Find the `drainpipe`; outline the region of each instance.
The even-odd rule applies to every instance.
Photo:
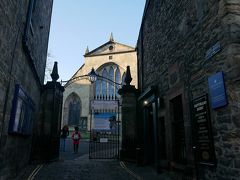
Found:
[[[28,60],[30,64],[30,68],[31,68],[36,79],[38,83],[37,83],[40,89],[42,88],[41,81],[37,72],[35,66],[33,62],[34,61],[32,56],[31,53],[30,49],[27,43],[28,41],[30,28],[32,16],[33,9],[35,2],[35,0],[30,0],[28,8],[27,16],[26,21],[23,37],[22,41],[23,43],[23,48],[25,51],[28,57]]]
[[[27,45],[29,30],[30,30],[30,26],[32,17],[33,8],[35,0],[30,0],[28,8],[26,23],[23,36],[23,42],[24,48],[27,48],[29,52],[29,50]]]

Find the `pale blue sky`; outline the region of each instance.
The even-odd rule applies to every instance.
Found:
[[[67,80],[73,75],[84,62],[84,55],[87,45],[90,51],[105,43],[109,40],[110,33],[112,32],[115,41],[135,47],[139,33],[145,2],[145,0],[54,0],[51,26],[48,50],[52,57],[52,61],[58,61],[58,67],[60,78],[59,80]]]

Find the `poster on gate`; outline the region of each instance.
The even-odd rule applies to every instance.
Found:
[[[114,117],[116,117],[116,113],[94,113],[93,120],[92,129],[98,131],[108,131],[112,130],[113,126],[112,128],[112,120],[117,118]]]
[[[112,111],[116,111],[118,108],[118,101],[116,100],[107,100],[109,101],[103,100],[92,100],[90,105],[92,110],[103,110]]]

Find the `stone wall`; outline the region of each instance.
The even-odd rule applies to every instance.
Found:
[[[240,134],[239,119],[240,86],[239,82],[240,66],[239,62],[240,58],[240,2],[237,0],[185,0],[179,1],[175,0],[163,1],[153,0],[147,2],[139,36],[137,45],[138,51],[138,64],[139,88],[142,92],[152,85],[157,85],[160,96],[164,98],[166,104],[165,108],[166,128],[168,139],[171,143],[171,129],[170,100],[178,94],[182,94],[184,117],[185,135],[188,155],[187,158],[189,164],[193,164],[194,157],[192,150],[191,119],[190,104],[191,100],[201,95],[208,93],[208,82],[207,78],[211,75],[219,71],[223,71],[225,79],[225,83],[228,102],[228,106],[214,110],[210,109],[211,118],[217,166],[212,169],[206,166],[200,166],[199,171],[200,179],[236,179],[240,174],[239,160],[240,156],[239,151]],[[218,53],[209,58],[206,58],[207,51],[218,42],[220,43],[221,49]],[[168,159],[172,161],[171,150],[172,146],[169,142],[168,147],[169,154]]]
[[[33,117],[33,121],[37,119],[40,99],[41,87],[43,83],[46,60],[48,40],[51,16],[52,0],[47,1],[43,0],[36,1],[35,9],[34,9],[33,14],[31,31],[29,36],[28,43],[33,43],[29,47],[28,53],[22,42],[27,22],[28,5],[31,1],[24,1],[2,0],[0,3],[0,53],[0,122],[0,179],[7,179],[10,175],[15,176],[28,162],[30,158],[31,146],[31,136],[24,137],[20,135],[11,135],[8,133],[8,129],[12,106],[12,102],[14,94],[15,86],[16,84],[20,84],[20,86],[33,101],[35,105],[35,112]]]

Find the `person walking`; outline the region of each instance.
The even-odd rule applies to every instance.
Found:
[[[74,153],[78,153],[78,149],[81,137],[81,133],[79,132],[79,128],[77,127],[75,127],[75,131],[73,132],[72,137],[73,143]]]
[[[67,125],[64,125],[62,129],[61,128],[60,142],[60,151],[65,151],[65,149],[66,139],[69,134],[69,129]]]

